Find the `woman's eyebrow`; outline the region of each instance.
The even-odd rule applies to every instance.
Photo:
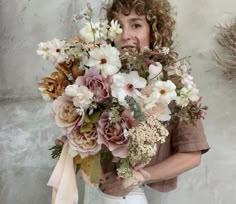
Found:
[[[143,21],[144,19],[137,17],[133,18],[130,18],[129,20],[130,22]]]
[[[138,21],[142,21],[140,22],[144,21],[144,19],[139,17],[136,17],[128,19],[129,24],[130,23],[133,23]],[[121,20],[118,20],[118,22],[122,27],[123,24]]]

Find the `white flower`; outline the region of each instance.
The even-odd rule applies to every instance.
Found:
[[[90,23],[86,23],[84,27],[80,30],[80,35],[83,40],[87,43],[93,43],[94,41],[96,42],[99,38],[99,33],[97,25],[95,26],[91,21],[91,25]]]
[[[160,94],[160,101],[165,104],[169,104],[173,99],[174,101],[177,95],[176,92],[176,87],[174,83],[172,81],[168,80],[169,81],[156,81],[153,85],[153,87],[154,91],[158,91]]]
[[[197,101],[199,99],[198,92],[199,94],[199,90],[195,88],[189,89],[185,87],[180,90],[180,96],[178,96],[176,100],[177,104],[183,107],[187,106],[189,102],[189,100],[195,102],[193,101]]]
[[[66,43],[65,41],[54,38],[52,41],[44,42],[39,43],[38,45],[37,54],[42,56],[43,59],[48,60],[48,59],[54,63],[60,63],[64,61],[65,61],[66,56],[64,52],[64,48]]]
[[[122,29],[121,29],[120,25],[117,20],[114,21],[113,19],[111,22],[111,25],[108,32],[108,38],[113,41],[117,35],[121,34],[122,33]]]
[[[77,96],[77,95],[79,91],[79,86],[77,85],[68,85],[65,89],[65,94],[72,97]]]
[[[38,45],[38,49],[36,51],[38,55],[42,56],[43,59],[46,60],[48,59],[50,50],[49,49],[47,42],[40,42]]]
[[[96,42],[101,39],[106,39],[107,33],[107,21],[100,23],[98,22],[94,24],[95,23],[86,23],[86,24],[80,31],[81,38],[87,43],[92,43]]]
[[[116,48],[111,46],[112,45],[104,45],[100,47],[90,51],[89,54],[90,56],[88,62],[87,61],[86,65],[92,67],[94,66],[101,71],[102,76],[113,75],[118,72],[121,67],[121,63],[119,57],[119,52]]]
[[[181,82],[186,88],[190,89],[195,86],[194,82],[193,81],[193,77],[190,75],[186,73],[182,75],[181,78]]]
[[[171,118],[171,112],[168,106],[167,106],[163,109],[157,114],[158,120],[163,121],[169,121]]]
[[[65,94],[69,96],[73,97],[73,103],[75,107],[79,107],[85,109],[87,109],[92,102],[93,94],[88,88],[84,86],[72,85],[68,85],[65,90]]]
[[[154,107],[159,100],[160,98],[160,93],[158,91],[154,91],[149,95],[151,96],[146,97],[148,96],[142,96],[142,97],[144,100],[144,108],[146,109],[150,109]]]
[[[148,80],[150,80],[156,77],[161,73],[162,69],[162,64],[160,62],[156,62],[155,61],[156,65],[151,64],[150,66],[149,64],[149,73]]]
[[[124,73],[119,73],[113,76],[113,83],[111,86],[112,92],[112,96],[119,99],[117,100],[122,103],[126,102],[125,101],[125,97],[127,96],[130,96],[136,98],[137,96],[141,96],[141,94],[138,89],[141,89],[145,87],[147,82],[146,81],[146,80],[138,75],[137,71],[132,71],[128,74]]]
[[[166,55],[169,53],[170,49],[167,47],[162,47],[162,52],[165,56]]]

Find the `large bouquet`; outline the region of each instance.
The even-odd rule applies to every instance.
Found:
[[[52,101],[52,115],[56,124],[62,131],[64,136],[56,140],[56,144],[52,149],[52,158],[60,157],[52,176],[49,181],[49,185],[53,186],[57,192],[56,203],[69,203],[78,202],[75,178],[76,170],[81,169],[87,174],[92,183],[98,183],[102,176],[101,160],[112,156],[117,163],[117,172],[120,177],[133,177],[133,170],[138,166],[146,166],[157,151],[157,142],[163,143],[168,135],[166,127],[170,121],[181,120],[192,122],[204,116],[205,107],[201,106],[197,88],[190,73],[190,65],[187,57],[177,61],[171,53],[169,48],[159,47],[141,49],[138,44],[136,48],[120,49],[114,45],[113,40],[122,30],[117,21],[92,23],[92,10],[88,9],[84,16],[87,21],[86,25],[80,30],[80,35],[68,40],[54,39],[50,41],[40,43],[37,52],[43,59],[51,61],[55,66],[56,70],[49,76],[42,79],[39,88],[44,99]],[[165,61],[170,63],[161,63]]]

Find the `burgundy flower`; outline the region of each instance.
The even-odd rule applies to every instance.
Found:
[[[108,112],[104,112],[101,116],[99,121],[97,130],[98,134],[98,143],[106,145],[109,150],[112,151],[113,155],[118,157],[125,158],[127,155],[127,148],[129,139],[124,133],[124,131],[130,129],[134,124],[134,120],[131,115],[130,111],[124,111],[121,115],[121,119],[120,121],[115,123],[110,120],[109,118],[109,114]]]

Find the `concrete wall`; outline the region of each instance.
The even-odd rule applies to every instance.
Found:
[[[60,135],[60,131],[56,128],[49,116],[50,104],[43,102],[38,93],[36,83],[41,77],[45,76],[53,70],[52,66],[42,61],[35,53],[38,42],[49,40],[54,37],[67,38],[78,32],[78,26],[72,23],[73,14],[83,9],[86,3],[81,0],[53,0],[49,1],[43,0],[27,0],[15,1],[0,0],[0,123],[0,204],[27,204],[50,203],[50,188],[46,184],[55,164],[50,158],[48,149],[54,139]],[[192,55],[193,75],[201,91],[204,101],[210,108],[206,119],[204,123],[205,129],[211,148],[210,152],[203,157],[201,166],[180,176],[177,190],[166,194],[157,194],[157,199],[152,191],[148,191],[152,203],[165,204],[232,204],[236,203],[236,176],[235,172],[236,166],[236,122],[235,118],[236,110],[234,106],[236,99],[236,80],[230,81],[226,80],[219,69],[215,68],[211,60],[211,52],[220,49],[216,43],[216,24],[220,22],[224,23],[231,20],[236,14],[236,0],[197,0],[185,0],[177,1],[171,0],[177,13],[176,47],[181,56]],[[85,204],[93,204],[96,197],[85,194]],[[80,204],[82,204],[84,188],[80,181]],[[95,7],[100,3],[94,0]],[[85,192],[91,192],[86,186]]]

